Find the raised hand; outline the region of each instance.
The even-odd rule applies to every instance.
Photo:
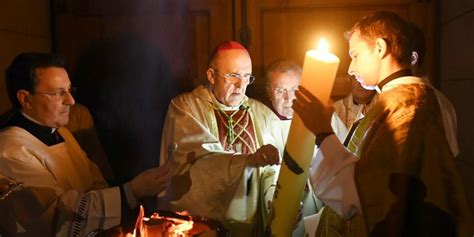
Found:
[[[169,185],[171,176],[170,170],[167,164],[159,167],[149,169],[144,171],[138,175],[130,182],[130,186],[136,198],[139,199],[145,197],[155,196],[165,190],[168,185]]]
[[[325,106],[318,98],[311,94],[308,90],[301,86],[300,86],[296,93],[295,92],[296,98],[293,102],[293,107],[294,111],[298,114],[305,126],[314,134],[333,132],[331,125],[331,117],[333,113],[333,109],[332,106]]]

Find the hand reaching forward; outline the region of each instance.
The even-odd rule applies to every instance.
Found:
[[[130,186],[136,198],[139,199],[145,197],[155,196],[165,190],[168,185],[169,185],[171,176],[170,170],[167,164],[159,167],[149,169],[144,171],[138,175],[130,182]]]
[[[308,90],[301,86],[300,86],[296,93],[295,92],[296,98],[293,102],[293,107],[294,111],[298,114],[305,126],[315,135],[323,133],[333,132],[331,125],[331,117],[333,113],[333,108],[325,106],[320,100],[311,94]]]
[[[247,165],[250,166],[255,167],[259,167],[269,165],[275,165],[280,163],[279,154],[278,149],[272,145],[270,144],[266,144],[268,145],[264,145],[258,149],[255,153],[249,155]]]

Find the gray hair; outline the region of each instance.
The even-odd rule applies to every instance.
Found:
[[[275,72],[281,73],[294,72],[298,74],[299,75],[301,75],[302,69],[300,65],[291,60],[280,59],[275,61],[274,61],[266,68],[265,73],[265,86],[268,88],[270,81],[272,72],[273,73],[277,73]]]

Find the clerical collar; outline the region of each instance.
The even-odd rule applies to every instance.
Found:
[[[54,133],[57,129],[58,128],[51,128],[44,125],[38,121],[33,118],[22,111],[19,111],[25,118],[31,121],[36,124],[41,125],[39,126],[44,127],[50,129],[50,133]]]
[[[278,113],[276,109],[272,106],[270,106],[271,109],[277,117],[281,120],[289,120],[293,119],[291,117],[287,117]]]
[[[391,81],[398,78],[408,76],[412,76],[412,73],[410,69],[402,69],[400,70],[395,72],[390,75],[377,84],[375,88],[377,92],[377,93],[381,93],[384,86]]]
[[[41,125],[41,124],[29,116],[20,111],[18,111],[7,121],[6,126],[15,126],[23,128],[41,141],[47,145],[50,146],[57,144],[65,140],[56,132],[57,129]]]

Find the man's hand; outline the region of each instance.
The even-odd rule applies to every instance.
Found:
[[[264,145],[258,149],[255,153],[249,155],[247,165],[250,166],[255,167],[259,167],[269,165],[275,165],[280,163],[279,154],[278,149],[273,146],[274,145],[266,144],[268,145]]]
[[[331,125],[331,117],[333,113],[333,108],[325,106],[320,100],[311,94],[308,90],[301,86],[300,86],[296,93],[295,92],[296,98],[293,102],[293,107],[294,111],[298,114],[305,126],[315,135],[322,133],[326,133],[333,132]]]
[[[168,166],[164,165],[156,168],[152,168],[144,171],[138,175],[130,182],[130,186],[136,198],[139,199],[145,197],[155,196],[162,192],[170,183],[171,174]]]

